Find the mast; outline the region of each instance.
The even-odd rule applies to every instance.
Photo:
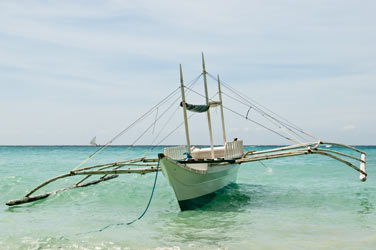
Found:
[[[185,130],[186,135],[187,149],[188,154],[191,155],[191,151],[189,135],[188,125],[187,116],[186,106],[185,97],[184,87],[183,80],[182,67],[180,63],[180,81],[181,85],[180,86],[181,90],[182,102],[184,118]]]
[[[223,109],[222,96],[220,82],[219,75],[217,75],[218,83],[219,98],[220,104],[220,110],[221,116],[222,126],[223,142],[225,146],[226,143],[226,136],[225,131],[224,116]]]
[[[214,150],[213,139],[211,123],[210,112],[210,108],[207,111],[207,115],[209,131],[210,140],[211,152],[212,159],[214,159],[215,158],[214,154]],[[210,105],[209,101],[208,94],[207,82],[205,65],[204,56],[204,55],[202,51],[202,59],[203,71],[203,75],[205,91],[206,105],[208,105],[210,107],[209,105]]]

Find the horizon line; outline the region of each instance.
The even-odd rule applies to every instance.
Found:
[[[28,146],[35,147],[39,146],[44,147],[53,146],[57,146],[78,147],[102,147],[105,145],[92,146],[94,145],[84,144],[33,144],[21,144],[9,145],[3,144],[5,145],[0,145],[0,147],[20,147],[24,146],[24,147]],[[118,145],[108,145],[108,147],[122,147],[126,146],[131,147],[160,147],[179,146],[182,144],[176,144],[154,145],[144,144],[138,145],[120,144]],[[243,145],[246,146],[287,146],[291,144],[250,144],[248,145]],[[350,143],[350,146],[376,146],[376,144],[355,144],[351,145]],[[194,146],[205,146],[210,147],[210,145],[204,144],[198,144]],[[216,146],[224,146],[219,144],[217,145],[213,145]]]

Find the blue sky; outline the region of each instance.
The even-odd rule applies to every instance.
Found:
[[[239,90],[323,140],[342,142],[350,144],[376,144],[376,48],[376,19],[374,12],[376,5],[375,1],[299,1],[295,0],[283,1],[272,0],[254,1],[42,1],[4,1],[0,5],[0,145],[87,144],[95,134],[99,143],[103,143],[125,127],[168,93],[179,85],[178,66],[182,62],[185,80],[189,81],[199,74],[201,69],[201,51],[205,52],[208,71],[215,75],[219,73],[221,78]],[[231,115],[225,113],[229,137],[243,138],[246,144],[275,144],[288,143],[261,129],[244,122],[235,122]],[[200,122],[206,124],[206,120],[192,121],[191,135],[193,143],[208,144],[206,129],[201,129]],[[164,143],[184,144],[183,130],[179,130],[175,135]],[[126,135],[118,143],[129,144],[132,136],[142,131],[135,129],[129,139]],[[220,142],[219,131],[215,141]]]

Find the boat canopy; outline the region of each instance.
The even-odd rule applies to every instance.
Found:
[[[193,112],[201,113],[206,112],[209,108],[211,106],[207,105],[197,105],[185,103],[186,105],[186,109]],[[183,107],[183,103],[181,101],[180,106]]]

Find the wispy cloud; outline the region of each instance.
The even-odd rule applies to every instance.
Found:
[[[56,109],[64,109],[65,118],[79,109],[95,113],[97,120],[109,119],[104,113],[116,115],[123,106],[125,111],[136,103],[146,106],[155,102],[166,93],[178,85],[178,64],[183,63],[185,79],[189,80],[200,72],[200,51],[206,51],[208,71],[222,74],[223,78],[239,89],[299,124],[312,130],[315,135],[331,136],[340,128],[344,131],[350,131],[356,128],[347,127],[361,119],[363,123],[357,126],[355,131],[360,131],[356,138],[349,133],[346,138],[350,143],[369,143],[370,124],[375,124],[375,118],[369,115],[376,104],[375,95],[376,65],[374,45],[376,41],[374,10],[376,6],[374,1],[314,1],[218,1],[122,1],[118,0],[100,1],[34,1],[0,1],[0,105],[8,110],[0,110],[1,118],[8,121],[0,124],[0,131],[13,131],[18,128],[17,132],[2,133],[1,143],[11,144],[16,137],[25,144],[35,144],[38,139],[24,136],[30,132],[17,125],[27,123],[21,112],[34,114],[34,119],[42,123],[46,121],[52,127],[43,129],[57,145],[62,136],[54,136],[52,131],[61,130],[68,140],[83,140],[73,127],[60,128],[66,121],[53,114]],[[267,136],[260,130],[229,122],[249,134],[250,143],[262,144]],[[87,126],[89,131],[95,131],[95,122],[86,123],[78,114],[75,118],[77,127]],[[55,122],[47,121],[46,114],[53,116]],[[101,102],[103,107],[100,112],[94,112]],[[200,135],[195,138],[200,143],[205,143]],[[43,113],[32,113],[35,109],[43,109]],[[119,123],[126,123],[125,119],[116,117]],[[10,109],[17,111],[18,116],[12,116]],[[273,139],[267,138],[267,143],[271,144]],[[92,121],[89,115],[84,118]]]
[[[341,128],[342,131],[351,131],[356,129],[356,126],[352,124],[348,124],[350,125],[347,125]]]

